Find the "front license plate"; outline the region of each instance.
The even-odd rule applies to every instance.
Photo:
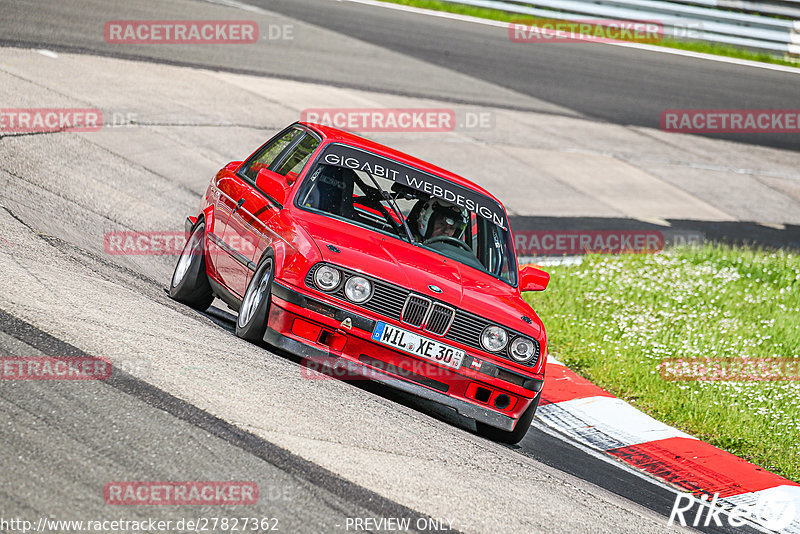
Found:
[[[372,336],[373,340],[410,354],[433,361],[442,365],[456,369],[460,368],[466,352],[460,350],[386,323],[378,321]]]

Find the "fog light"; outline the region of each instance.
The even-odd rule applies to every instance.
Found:
[[[511,403],[511,398],[507,395],[501,394],[496,397],[494,401],[494,405],[499,409],[504,409],[508,408]]]

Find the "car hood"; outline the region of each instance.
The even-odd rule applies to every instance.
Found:
[[[523,301],[516,289],[488,274],[419,246],[331,218],[310,213],[302,217],[302,225],[316,243],[325,261],[367,274],[405,288],[425,296],[443,301],[455,307],[475,314],[508,327],[539,338],[543,327],[538,317],[528,304]],[[443,292],[435,293],[429,285],[437,286]],[[531,318],[532,324],[522,320],[523,316]]]

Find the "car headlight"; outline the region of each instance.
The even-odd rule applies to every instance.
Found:
[[[481,336],[481,343],[485,349],[491,352],[496,352],[500,351],[506,347],[508,336],[505,330],[497,326],[490,326],[485,328]]]
[[[372,293],[372,284],[365,278],[358,276],[353,276],[346,281],[345,288],[345,294],[348,299],[356,303],[362,303],[369,299]]]
[[[522,337],[518,337],[511,342],[510,355],[515,361],[522,363],[528,363],[534,356],[536,352],[535,349],[534,341],[530,339]]]
[[[314,281],[319,288],[325,291],[331,291],[338,287],[341,280],[341,272],[327,265],[323,265],[316,270],[314,274]]]

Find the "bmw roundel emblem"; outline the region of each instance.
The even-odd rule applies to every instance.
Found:
[[[433,292],[438,294],[442,293],[442,289],[435,285],[429,285],[428,288]]]

